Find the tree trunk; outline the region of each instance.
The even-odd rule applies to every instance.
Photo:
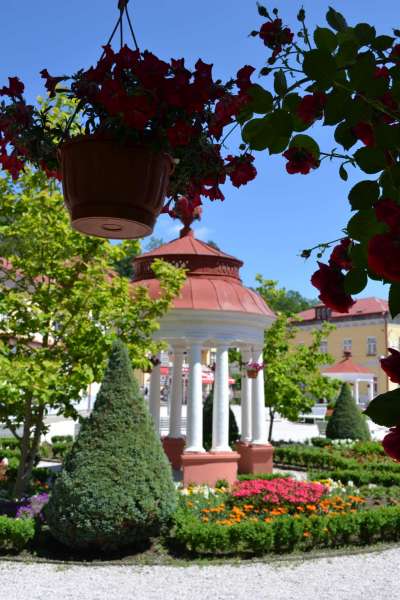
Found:
[[[268,441],[271,442],[272,440],[273,425],[274,423],[275,411],[272,410],[270,406],[269,408],[269,413],[270,421],[269,426]]]
[[[26,404],[25,416],[23,430],[23,434],[20,447],[21,453],[20,461],[13,493],[14,498],[18,499],[22,498],[25,494],[32,475],[32,472],[40,443],[40,438],[43,427],[44,408],[40,408],[34,422],[33,438],[31,437],[32,417],[32,405],[30,399]]]

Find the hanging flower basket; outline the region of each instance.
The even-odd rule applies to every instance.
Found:
[[[185,226],[201,214],[201,197],[224,200],[220,187],[228,176],[237,188],[255,178],[254,157],[246,151],[237,156],[222,157],[224,128],[232,124],[253,100],[249,90],[253,85],[250,80],[254,67],[246,66],[239,70],[236,77],[225,84],[212,77],[212,66],[199,59],[192,70],[187,68],[183,59],[163,61],[150,52],[139,50],[127,9],[128,0],[119,0],[118,7],[120,12],[118,21],[100,59],[95,66],[68,76],[52,77],[45,68],[40,72],[50,96],[47,101],[37,106],[27,104],[24,95],[24,84],[16,77],[9,78],[9,85],[0,88],[0,165],[16,179],[27,163],[44,171],[48,177],[62,179],[65,202],[70,214],[73,227],[86,234],[112,238],[138,238],[151,234],[157,218],[161,211],[184,220]],[[123,44],[123,20],[126,16],[135,46],[134,50]],[[111,46],[112,37],[120,30],[120,50],[115,52]]]
[[[62,144],[59,152],[65,203],[69,211],[73,227],[83,233],[104,237],[130,238],[143,237],[150,234],[162,209],[169,180],[173,165],[172,160],[167,154],[154,151],[146,147],[123,144],[117,141],[101,139],[91,136],[84,136]]]
[[[252,379],[256,379],[258,375],[259,371],[263,370],[264,364],[262,363],[249,363],[246,367],[246,373],[248,378]]]

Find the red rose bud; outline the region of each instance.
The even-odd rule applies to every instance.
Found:
[[[394,427],[390,428],[389,433],[384,437],[382,441],[382,445],[386,454],[396,461],[400,461],[400,429],[399,425]]]
[[[302,98],[297,108],[297,114],[302,121],[307,124],[311,123],[315,120],[321,118],[323,114],[323,110],[326,103],[326,97],[325,93],[321,92],[317,92],[313,94],[305,96]]]
[[[256,177],[257,171],[253,165],[254,157],[248,153],[242,156],[236,157],[229,155],[226,160],[228,161],[226,167],[227,171],[232,183],[236,187],[240,187],[241,185],[245,185]]]
[[[393,200],[389,198],[385,198],[378,201],[375,205],[375,211],[376,217],[378,221],[386,223],[389,227],[392,233],[400,233],[400,205]]]
[[[345,238],[336,246],[334,248],[329,259],[329,263],[332,267],[336,267],[340,269],[349,270],[352,266],[352,262],[348,254],[349,247],[350,247],[352,242],[349,238]]]
[[[368,266],[375,274],[390,281],[400,281],[400,236],[390,233],[376,235],[369,240],[368,247]]]
[[[283,156],[289,161],[286,165],[286,169],[289,174],[301,173],[302,174],[308,174],[311,169],[316,169],[319,165],[319,161],[314,157],[312,153],[304,148],[296,147],[292,147],[283,153]]]
[[[360,122],[352,128],[353,134],[367,146],[369,147],[374,146],[375,141],[374,136],[374,132],[372,126],[368,123],[364,122]]]
[[[319,299],[328,307],[340,313],[348,313],[350,308],[355,302],[350,295],[345,293],[344,286],[344,276],[341,271],[329,265],[319,262],[318,261],[319,269],[311,276],[311,284],[320,291]]]
[[[387,357],[380,360],[381,366],[392,382],[400,384],[400,352],[393,348],[388,348],[388,350],[391,355]]]

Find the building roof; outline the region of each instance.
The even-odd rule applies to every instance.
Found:
[[[370,297],[368,298],[363,298],[357,299],[354,305],[350,308],[348,313],[340,313],[333,310],[330,315],[330,319],[347,318],[379,314],[383,315],[388,313],[388,301],[374,297]],[[296,317],[303,322],[306,321],[315,321],[315,307],[297,313]]]
[[[324,374],[328,373],[347,374],[355,374],[359,373],[373,375],[373,372],[362,366],[357,364],[353,361],[351,357],[346,357],[342,359],[342,360],[335,364],[323,369],[322,372]]]
[[[151,266],[154,259],[161,258],[177,266],[187,268],[187,277],[180,294],[173,302],[173,309],[228,311],[258,315],[273,318],[274,314],[258,293],[243,286],[239,271],[244,262],[194,238],[193,232],[183,230],[180,237],[136,258],[134,262],[135,275],[132,285],[146,285],[152,297],[157,297],[160,292],[159,282],[154,277]]]

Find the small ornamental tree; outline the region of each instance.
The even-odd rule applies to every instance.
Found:
[[[113,346],[107,370],[92,413],[83,424],[77,439],[65,462],[64,468],[56,483],[46,510],[46,516],[51,532],[58,541],[72,548],[99,551],[119,550],[139,543],[159,534],[161,529],[167,524],[175,508],[176,495],[169,464],[133,374],[126,347],[118,339]]]
[[[343,383],[334,407],[333,413],[328,422],[326,432],[326,437],[330,439],[347,439],[370,440],[370,434],[367,422],[365,416],[361,414],[352,395],[349,385],[347,383]]]
[[[210,451],[212,444],[212,433],[213,411],[213,390],[208,395],[204,403],[203,410],[203,440],[205,449]],[[229,407],[229,444],[231,447],[238,441],[240,436],[235,416],[231,407]]]
[[[158,299],[152,300],[145,288],[132,288],[127,278],[119,276],[113,269],[127,254],[131,256],[132,243],[112,246],[108,241],[83,236],[71,229],[63,205],[62,196],[54,184],[50,185],[42,173],[29,171],[14,184],[9,177],[0,177],[0,316],[0,424],[7,427],[18,441],[22,453],[14,491],[17,498],[26,492],[37,455],[41,436],[46,432],[45,417],[50,410],[64,416],[78,418],[74,404],[92,381],[101,381],[115,332],[128,344],[134,366],[144,368],[150,364],[146,356],[158,352],[159,346],[151,338],[158,325],[158,319],[166,312],[184,280],[184,273],[167,263],[155,262],[152,268],[160,281],[162,292]]]

